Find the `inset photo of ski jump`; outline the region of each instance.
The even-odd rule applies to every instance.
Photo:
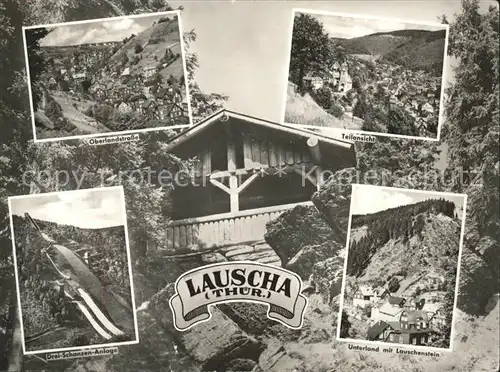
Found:
[[[123,187],[113,187],[18,196],[9,198],[9,202],[18,298],[23,338],[23,350],[25,354],[31,354],[139,343],[134,299]]]

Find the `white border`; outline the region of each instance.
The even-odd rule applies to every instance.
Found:
[[[425,140],[428,141],[439,142],[440,140],[442,126],[444,119],[445,77],[448,76],[448,70],[449,60],[447,55],[449,40],[449,25],[425,21],[411,20],[407,20],[367,15],[334,12],[319,10],[299,8],[293,8],[288,36],[287,55],[285,64],[286,66],[286,77],[284,77],[283,98],[281,119],[280,123],[283,125],[308,129],[314,128],[319,129],[326,135],[336,135],[341,136],[342,133],[349,133],[386,137]],[[287,94],[291,54],[294,21],[296,13],[304,13],[333,16],[357,18],[384,21],[395,21],[403,23],[441,27],[446,29],[443,65],[441,81],[441,89],[438,119],[437,134],[437,138],[404,135],[376,132],[340,128],[324,127],[312,125],[288,123],[285,121],[287,101]]]
[[[339,308],[337,326],[336,339],[341,342],[356,343],[389,347],[397,347],[402,349],[427,350],[431,350],[445,352],[452,352],[455,334],[455,330],[457,303],[460,278],[461,262],[463,247],[463,243],[465,228],[467,198],[467,194],[410,189],[363,184],[352,184],[350,207],[346,244],[346,250]],[[350,234],[351,228],[353,195],[355,187],[370,188],[376,188],[394,191],[435,195],[436,197],[443,196],[459,196],[464,198],[460,238],[459,243],[459,250],[457,260],[457,269],[452,319],[451,323],[450,342],[449,348],[442,348],[427,346],[408,344],[403,344],[379,341],[373,341],[360,339],[342,338],[340,336],[345,287],[347,273],[347,268],[349,248]]]
[[[32,126],[33,134],[33,139],[35,143],[50,142],[69,140],[86,139],[94,137],[104,137],[122,134],[127,134],[154,131],[164,131],[172,129],[188,128],[194,124],[193,119],[186,61],[186,50],[180,10],[173,10],[164,12],[146,13],[135,15],[130,15],[68,22],[27,26],[22,26],[23,50],[24,48],[26,74],[28,85],[28,92]],[[107,132],[79,135],[60,137],[56,137],[37,139],[31,85],[28,54],[27,48],[26,35],[25,31],[31,29],[43,27],[50,28],[108,21],[117,21],[132,18],[143,18],[157,16],[161,15],[176,15],[178,20],[178,25],[181,50],[181,56],[183,67],[184,78],[188,111],[189,124],[175,125],[161,127],[147,128],[132,130],[127,130],[115,132]]]
[[[113,186],[111,187],[101,187],[89,189],[81,189],[77,190],[53,192],[37,194],[32,194],[16,196],[12,196],[8,198],[9,213],[13,254],[14,271],[16,283],[17,301],[21,330],[23,354],[30,355],[73,350],[78,350],[102,348],[135,344],[139,344],[139,336],[133,279],[130,251],[127,222],[127,216],[125,204],[125,198],[123,186]],[[115,189],[120,193],[123,201],[122,207],[123,219],[129,275],[130,289],[135,332],[135,340],[113,343],[96,344],[83,346],[59,348],[60,349],[50,349],[31,351],[26,351],[25,339],[23,321],[19,280],[19,276],[17,263],[16,252],[15,235],[11,207],[11,201],[15,199],[23,199],[32,197],[34,198],[39,196],[54,195],[64,193],[70,193],[87,192],[97,190],[105,190]]]

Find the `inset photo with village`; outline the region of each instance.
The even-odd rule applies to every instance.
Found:
[[[466,194],[443,193],[354,184],[352,190],[346,261],[342,289],[338,333],[338,339],[393,344],[397,346],[426,347],[451,350],[453,320],[464,230]]]
[[[32,113],[32,121],[35,141],[88,137],[113,133],[145,131],[192,125],[180,15],[178,11],[158,13],[47,25],[23,27]]]
[[[340,129],[351,132],[433,140],[439,140],[443,94],[445,61],[448,33],[448,24],[410,23],[405,21],[300,9],[294,9],[290,48],[288,78],[284,100],[283,118],[285,124]]]
[[[15,270],[24,354],[34,354],[67,350],[134,344],[139,343],[131,269],[129,245],[127,233],[125,203],[123,187],[112,187],[10,197],[9,201]]]

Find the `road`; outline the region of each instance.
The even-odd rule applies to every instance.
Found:
[[[85,105],[85,103],[72,99],[69,95],[58,92],[53,94],[53,97],[56,101],[61,107],[63,111],[63,115],[76,127],[87,134],[92,134],[96,133],[109,132],[110,130],[103,125],[92,118],[86,115],[81,111],[73,106],[75,103],[77,107],[81,107]]]

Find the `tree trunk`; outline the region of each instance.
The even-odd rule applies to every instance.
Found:
[[[13,321],[10,323],[13,327],[13,332],[12,343],[11,347],[7,356],[8,363],[7,372],[21,372],[22,370],[23,353],[22,346],[22,339],[21,326],[19,314],[19,311],[16,300],[14,307],[13,314]]]

